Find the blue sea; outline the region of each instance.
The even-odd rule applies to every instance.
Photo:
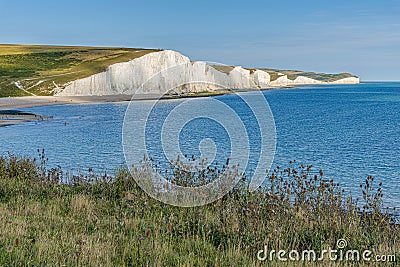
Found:
[[[374,176],[376,181],[382,181],[385,205],[391,207],[400,207],[400,83],[363,83],[356,85],[311,86],[296,88],[267,90],[262,93],[269,106],[273,116],[276,132],[276,149],[272,166],[288,167],[291,160],[306,164],[312,164],[316,170],[323,169],[325,177],[334,179],[350,195],[360,197],[360,184],[364,182],[368,174]],[[60,165],[65,171],[84,172],[91,167],[97,172],[106,172],[112,174],[115,169],[126,164],[122,144],[122,133],[124,118],[129,102],[117,102],[51,106],[27,108],[20,110],[48,116],[53,116],[53,120],[32,122],[4,127],[0,127],[0,152],[4,155],[11,152],[19,155],[38,156],[37,149],[45,149],[49,167]],[[228,118],[222,124],[210,119],[199,117],[185,124],[179,133],[179,148],[183,154],[200,156],[199,144],[204,140],[212,140],[215,145],[215,162],[220,161],[225,162],[235,144],[226,129],[237,122]],[[250,173],[259,162],[261,135],[259,131],[253,129],[258,127],[250,104],[245,104],[237,94],[211,97],[234,110],[245,126],[249,144],[250,156],[246,172]],[[161,162],[161,167],[169,164],[159,140],[163,123],[174,108],[189,99],[179,99],[158,101],[146,126],[147,150],[151,157]],[[201,104],[204,98],[190,99],[193,104],[192,112],[203,112]],[[152,101],[143,101],[135,105],[153,105]]]

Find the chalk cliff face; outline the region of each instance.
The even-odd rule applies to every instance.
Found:
[[[298,78],[297,76],[293,82],[293,84],[322,84],[325,82],[317,80],[307,77],[302,76],[298,76]]]
[[[334,84],[356,84],[360,83],[360,79],[357,77],[347,77],[349,78],[345,78],[331,82],[329,83]]]
[[[256,70],[254,73],[254,79],[255,85],[261,88],[267,88],[270,84],[270,76],[267,72],[260,70]]]
[[[356,84],[360,83],[360,81],[358,77],[351,77],[345,78],[330,82],[322,81],[303,76],[299,76],[297,77],[293,80],[288,79],[287,75],[283,75],[281,76],[275,80],[270,82],[270,85],[276,87],[289,86],[298,85],[302,85],[323,84]]]
[[[282,86],[286,86],[290,84],[291,84],[291,80],[288,79],[287,75],[283,75],[279,77],[275,80],[270,82],[272,83],[269,83],[273,86],[277,86],[278,87]]]
[[[164,93],[168,92],[185,93],[208,91],[213,91],[224,88],[237,89],[263,89],[275,86],[283,86],[301,84],[314,84],[323,82],[305,77],[298,77],[293,81],[288,79],[286,75],[280,77],[274,81],[270,82],[270,76],[266,71],[260,70],[250,70],[239,67],[235,67],[228,73],[221,72],[203,62],[191,62],[189,58],[177,52],[169,50],[150,53],[127,62],[114,64],[108,67],[105,72],[93,75],[89,77],[73,81],[67,84],[62,88],[58,89],[55,95],[64,96],[114,95],[119,94],[125,94],[130,95],[136,93],[141,87],[141,93]],[[358,78],[345,78],[334,83],[359,83]]]

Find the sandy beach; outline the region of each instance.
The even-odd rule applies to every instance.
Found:
[[[17,115],[7,118],[1,116],[4,112],[33,107],[72,104],[98,103],[131,101],[133,96],[131,95],[107,95],[103,96],[33,96],[0,98],[0,126],[5,126],[40,119],[42,119],[40,115],[32,114],[38,117],[29,117]],[[163,95],[161,99],[175,99],[190,98],[214,96],[228,94],[254,91],[256,90],[220,90],[222,91],[205,92],[182,95]],[[156,100],[160,98],[160,94],[152,94],[138,94],[134,95],[134,101],[149,100]],[[264,90],[276,89],[281,87],[269,88]]]
[[[0,110],[9,110],[21,108],[26,108],[40,106],[46,106],[68,104],[96,103],[109,102],[113,102],[128,101],[132,100],[132,95],[108,95],[106,96],[36,96],[16,97],[0,98]],[[219,92],[213,92],[200,94],[186,95],[165,95],[161,98],[166,99],[186,98],[197,97],[202,97],[232,93],[228,91],[223,91]],[[152,100],[159,99],[159,94],[138,94],[134,96],[134,100]]]
[[[108,102],[129,101],[132,96],[126,95],[115,95],[113,96],[74,96],[70,97],[42,96],[13,97],[4,98],[0,98],[0,110],[8,110],[12,109],[25,108],[39,106],[46,106],[64,104],[76,104],[87,103],[104,102]]]
[[[68,104],[98,103],[128,101],[132,100],[132,95],[107,95],[105,96],[36,96],[14,97],[0,98],[0,110],[10,110],[14,109],[34,107],[39,106],[46,106]],[[184,95],[163,95],[161,99],[170,99],[185,98],[202,97],[213,96],[227,94],[237,92],[241,92],[241,90],[229,91],[206,92]],[[135,101],[140,100],[155,100],[160,98],[160,94],[152,94],[137,94],[133,97]],[[251,90],[246,90],[242,92],[249,91],[253,91]]]

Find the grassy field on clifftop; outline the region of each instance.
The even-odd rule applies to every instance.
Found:
[[[104,71],[109,65],[120,62],[125,62],[152,52],[160,50],[146,49],[124,48],[64,46],[19,45],[0,44],[0,97],[36,95],[52,95],[54,88],[72,80],[86,77]]]

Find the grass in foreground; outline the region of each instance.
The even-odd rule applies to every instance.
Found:
[[[325,180],[322,171],[314,175],[311,166],[298,166],[294,161],[285,169],[277,167],[269,176],[270,186],[251,193],[247,191],[245,179],[226,196],[212,204],[195,208],[179,208],[163,204],[149,197],[138,186],[126,170],[121,170],[113,177],[95,175],[90,171],[85,175],[70,177],[69,184],[60,183],[66,176],[60,168],[46,170],[46,160],[43,154],[38,160],[9,156],[0,158],[0,265],[9,266],[20,265],[109,266],[257,266],[269,263],[258,261],[256,255],[261,248],[293,250],[313,249],[319,251],[328,247],[335,248],[337,239],[343,238],[348,241],[347,249],[371,250],[378,254],[399,254],[400,229],[389,216],[381,213],[382,197],[381,189],[374,189],[374,180],[370,176],[362,187],[365,205],[360,208],[352,198],[344,199],[339,187],[331,180]],[[210,169],[205,172],[184,172],[174,169],[173,175],[175,182],[184,185],[192,185],[194,176],[198,181],[213,179],[219,175],[217,169]],[[324,262],[325,265],[343,264],[343,262]],[[291,266],[297,262],[288,262]],[[276,265],[282,262],[274,261]]]

